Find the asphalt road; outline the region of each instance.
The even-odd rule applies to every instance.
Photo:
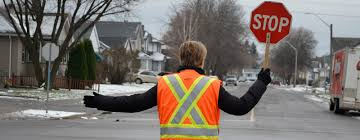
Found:
[[[260,140],[268,139],[283,140],[304,140],[302,139],[310,140],[327,139],[358,140],[360,137],[360,121],[349,115],[342,116],[340,115],[335,115],[327,109],[327,105],[322,103],[315,102],[305,98],[303,93],[295,93],[271,87],[269,87],[263,98],[255,109],[255,114],[256,122],[249,121],[249,115],[239,117],[228,115],[222,112],[222,117],[220,135],[220,139],[227,140],[237,140],[241,139]],[[0,120],[0,140],[154,140],[159,139],[159,127],[157,117],[156,108],[154,108],[143,112],[134,114],[119,113],[115,113],[99,116],[99,120],[84,120],[79,118],[63,120]],[[237,87],[231,87],[227,89],[236,96],[240,96],[246,91],[249,86],[243,84]]]

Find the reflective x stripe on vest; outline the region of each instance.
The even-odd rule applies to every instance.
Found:
[[[218,136],[218,126],[209,125],[200,109],[198,108],[197,103],[206,90],[214,80],[205,76],[201,76],[196,79],[191,86],[189,90],[187,89],[178,75],[172,75],[164,77],[164,79],[170,89],[178,102],[178,104],[174,112],[171,116],[168,124],[161,124],[161,137],[164,138],[213,138]],[[182,124],[186,118],[189,118],[192,124]]]

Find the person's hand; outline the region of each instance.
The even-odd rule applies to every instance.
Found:
[[[84,96],[83,100],[85,105],[85,107],[94,108],[96,108],[98,104],[97,101],[98,98],[102,96],[102,95],[99,94],[95,92],[93,92],[93,95],[95,96]]]
[[[270,69],[268,68],[264,70],[263,67],[260,72],[258,74],[258,80],[260,80],[266,84],[264,85],[268,85],[272,80],[270,74]]]

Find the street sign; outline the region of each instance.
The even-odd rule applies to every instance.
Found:
[[[54,43],[46,43],[42,48],[42,57],[47,61],[52,60],[50,61],[54,61],[58,56],[59,52],[59,47]]]
[[[260,43],[266,43],[265,56],[265,58],[262,67],[265,68],[269,68],[269,61],[270,45],[278,43],[280,40],[284,38],[289,34],[291,27],[292,16],[291,15],[286,8],[282,3],[266,1],[262,3],[262,4],[252,11],[251,15],[250,24],[250,29]]]
[[[271,2],[267,1],[262,3],[262,4],[252,11],[250,23],[250,28],[253,33],[258,40],[258,41],[262,43],[266,43],[266,38],[269,33],[270,41],[268,41],[272,44],[276,44],[277,43],[282,39],[286,37],[289,33],[291,26],[292,19],[292,15],[291,15],[283,4],[278,2]]]

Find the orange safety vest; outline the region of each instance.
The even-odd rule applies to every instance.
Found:
[[[219,127],[220,111],[218,105],[219,92],[221,81],[198,74],[195,70],[184,70],[179,73],[165,76],[164,76],[158,81],[157,94],[157,103],[159,115],[161,140],[193,140],[197,139],[208,140],[217,140],[219,133]]]

